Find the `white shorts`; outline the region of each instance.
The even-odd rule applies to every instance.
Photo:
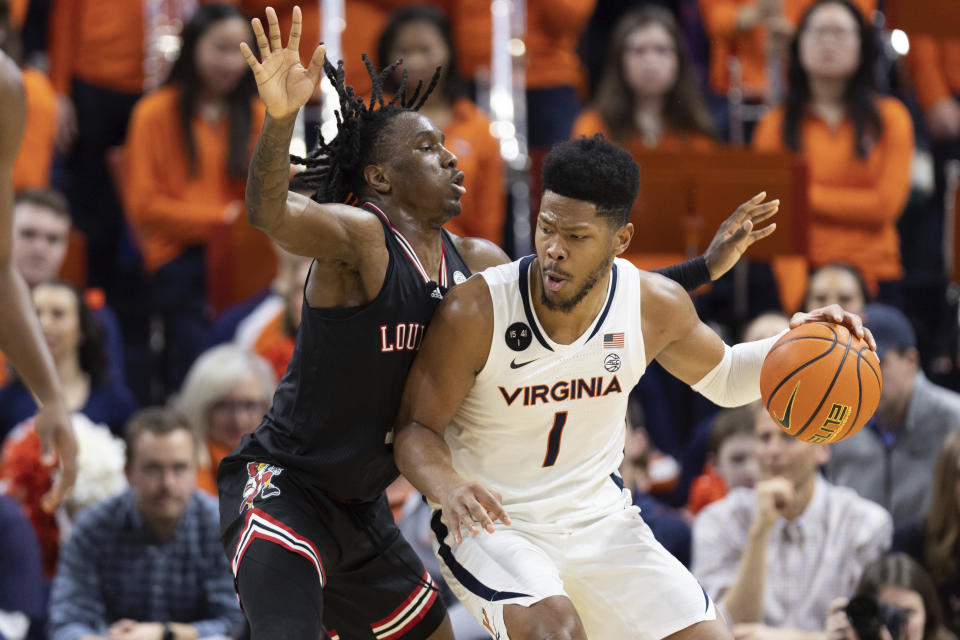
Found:
[[[631,505],[573,529],[523,523],[514,519],[511,527],[497,523],[497,532],[472,535],[465,531],[462,545],[456,547],[438,512],[433,515],[434,546],[445,581],[468,610],[497,640],[509,640],[502,613],[506,604],[529,606],[551,596],[566,596],[572,601],[591,640],[657,640],[701,621],[717,619],[714,605],[692,574],[659,543],[639,515],[639,509]]]

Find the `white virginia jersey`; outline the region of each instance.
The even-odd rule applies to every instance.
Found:
[[[618,469],[623,455],[628,395],[645,370],[646,361],[641,326],[641,295],[639,271],[627,260],[614,260],[606,300],[592,325],[570,345],[555,344],[539,324],[531,301],[529,274],[534,255],[518,261],[481,272],[487,283],[493,303],[494,330],[487,361],[444,435],[459,475],[500,493],[510,518],[540,523],[556,523],[586,519],[623,505]]]

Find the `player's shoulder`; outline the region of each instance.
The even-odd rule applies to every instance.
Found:
[[[649,308],[651,304],[668,313],[673,310],[686,307],[691,304],[689,295],[679,283],[658,273],[643,270],[633,267],[637,277],[641,293],[646,303],[645,308]]]
[[[501,248],[491,241],[480,238],[463,237],[448,232],[455,248],[471,272],[477,273],[491,267],[502,265],[510,262],[509,256]]]

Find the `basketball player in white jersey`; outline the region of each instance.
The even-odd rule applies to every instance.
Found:
[[[729,347],[699,319],[687,293],[673,282],[615,258],[627,248],[635,229],[628,218],[639,184],[638,167],[628,153],[597,137],[558,144],[546,159],[535,255],[487,270],[453,289],[438,309],[408,377],[394,443],[398,468],[437,508],[431,524],[444,577],[474,616],[498,640],[676,638],[683,640],[731,637],[712,604],[693,576],[654,539],[617,475],[625,439],[624,421],[629,393],[652,359],[715,403],[733,407],[759,398],[759,365],[776,338]],[[792,325],[819,320],[840,322],[875,345],[858,318],[835,305],[793,318]]]

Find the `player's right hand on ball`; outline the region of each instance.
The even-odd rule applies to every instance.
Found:
[[[260,97],[271,117],[277,119],[294,114],[311,98],[323,72],[325,46],[321,44],[315,50],[307,68],[302,65],[299,56],[299,45],[302,28],[302,17],[299,7],[294,7],[291,28],[286,48],[282,46],[281,36],[276,13],[272,7],[267,7],[266,12],[268,24],[269,40],[259,19],[254,17],[252,24],[260,54],[259,62],[246,43],[239,44],[244,57],[254,73]]]
[[[454,543],[458,545],[462,543],[462,526],[467,528],[474,536],[484,529],[490,533],[495,532],[494,521],[499,520],[504,524],[509,525],[510,519],[502,505],[502,497],[496,492],[490,490],[477,483],[465,483],[450,490],[442,500],[442,516],[453,535]]]
[[[754,525],[764,533],[768,532],[776,522],[793,504],[795,493],[792,483],[783,477],[773,477],[757,483],[755,491],[757,496],[757,509],[754,520]]]

